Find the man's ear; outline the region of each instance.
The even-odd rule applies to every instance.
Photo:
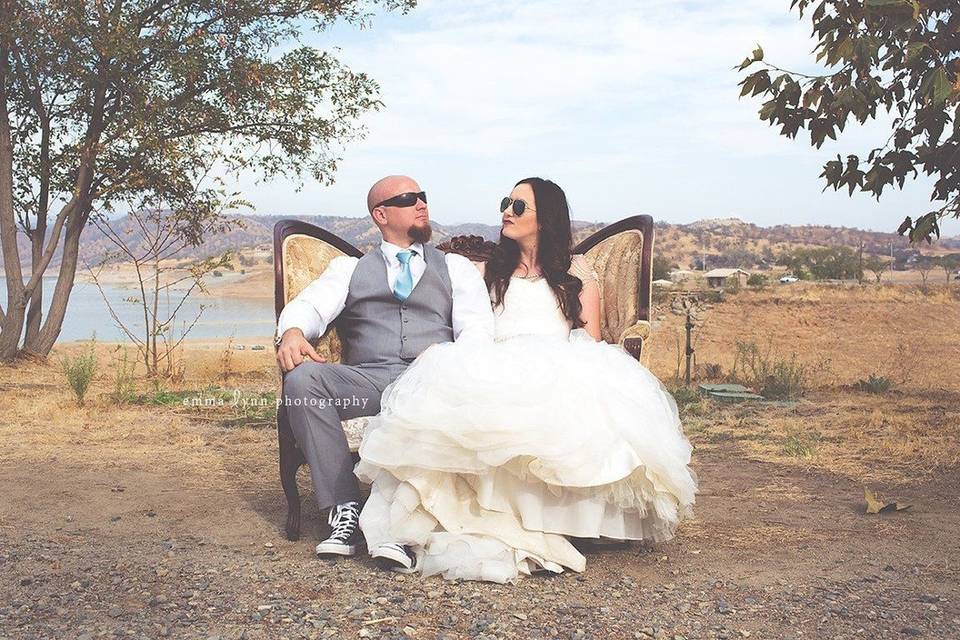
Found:
[[[371,217],[379,227],[387,223],[385,209],[381,207],[375,207],[371,212]]]

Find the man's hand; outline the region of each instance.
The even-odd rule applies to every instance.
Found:
[[[284,373],[288,372],[300,364],[307,358],[320,363],[327,362],[315,350],[299,328],[293,327],[283,333],[280,344],[277,350],[277,362]]]

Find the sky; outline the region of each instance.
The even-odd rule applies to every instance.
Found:
[[[865,153],[887,140],[891,116],[861,126],[852,121],[839,139],[814,150],[804,129],[791,141],[757,117],[761,98],[739,98],[738,82],[746,75],[733,69],[760,43],[768,61],[793,71],[816,72],[809,18],[789,11],[789,0],[619,1],[592,3],[566,1],[424,0],[409,14],[376,12],[365,30],[342,24],[322,33],[307,32],[302,43],[331,51],[354,70],[366,72],[379,82],[385,108],[362,117],[367,137],[344,148],[334,186],[324,187],[308,177],[300,191],[295,181],[257,182],[253,176],[242,176],[236,186],[260,214],[364,216],[366,191],[377,178],[396,173],[411,175],[428,193],[432,220],[444,224],[471,222],[499,224],[498,203],[518,179],[530,176],[550,178],[566,191],[573,219],[606,222],[643,212],[673,224],[733,216],[762,226],[823,224],[892,232],[907,214],[915,217],[935,208],[929,199],[933,180],[923,177],[884,194],[879,202],[863,193],[823,191],[822,164],[838,154]],[[943,222],[944,235],[960,233],[960,223],[952,219]]]

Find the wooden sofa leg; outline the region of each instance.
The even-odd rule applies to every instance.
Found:
[[[285,408],[281,406],[277,413],[277,424],[279,451],[279,468],[281,484],[285,494],[288,508],[285,529],[287,539],[291,541],[299,540],[301,521],[301,504],[296,478],[297,470],[305,461],[302,453],[297,446],[287,417]]]

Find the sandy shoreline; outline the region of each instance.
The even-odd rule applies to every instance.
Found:
[[[253,299],[274,299],[274,273],[271,265],[257,265],[243,270],[245,272],[224,270],[221,276],[208,275],[204,280],[204,286],[213,296]],[[126,264],[103,269],[97,275],[97,279],[101,285],[139,290],[139,282],[136,271],[132,266]],[[76,282],[93,284],[95,280],[87,270],[77,270]],[[169,280],[176,280],[190,275],[185,269],[172,269],[165,274]],[[186,289],[192,281],[187,280],[173,288],[179,290]]]

